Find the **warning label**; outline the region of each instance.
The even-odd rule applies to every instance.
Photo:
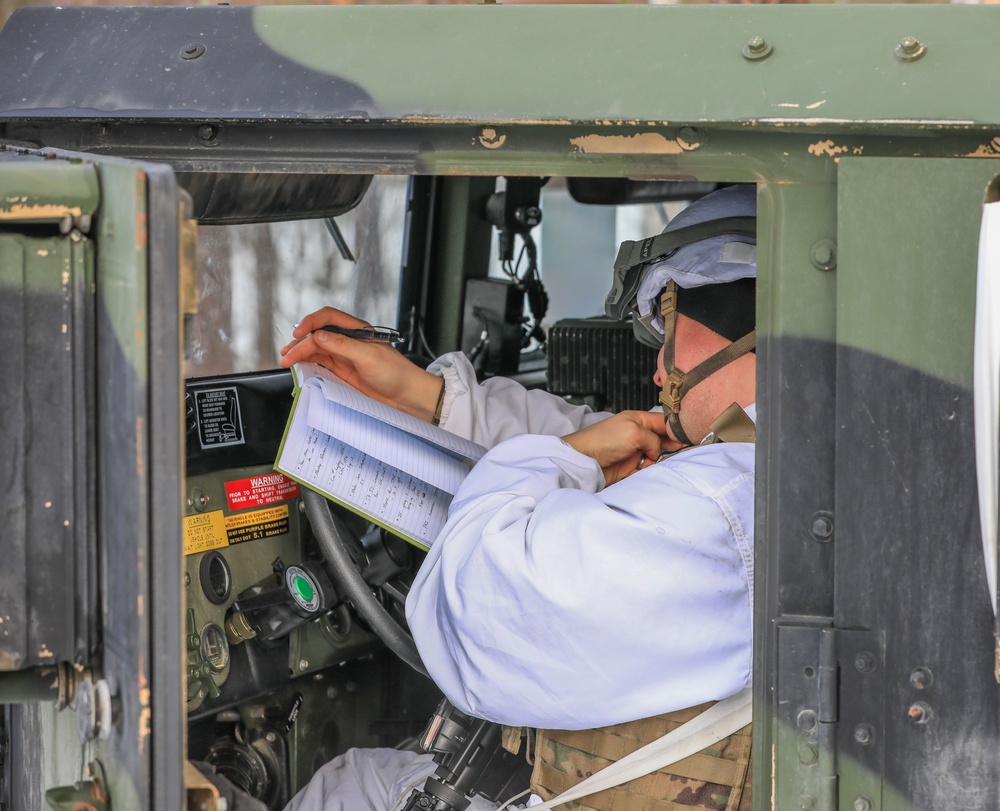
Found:
[[[233,544],[273,537],[279,535],[286,534],[289,530],[289,515],[288,504],[277,507],[231,516],[225,519],[225,529],[229,544]]]
[[[234,511],[255,507],[261,507],[286,501],[299,496],[299,484],[280,473],[272,473],[264,475],[226,482],[225,487],[229,508]]]
[[[244,444],[244,438],[237,389],[229,387],[195,392],[195,400],[199,438],[202,449],[213,448]]]
[[[184,520],[184,554],[189,555],[227,546],[229,542],[227,536],[226,522],[222,509],[211,512],[188,516]]]
[[[244,542],[283,535],[289,532],[289,509],[287,503],[276,507],[233,515],[226,517],[223,511],[219,510],[185,517],[184,555],[189,555]]]

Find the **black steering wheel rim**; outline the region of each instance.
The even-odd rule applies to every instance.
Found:
[[[353,536],[341,520],[330,508],[330,502],[317,492],[303,488],[301,493],[306,512],[334,583],[345,598],[351,601],[355,609],[379,638],[403,661],[419,673],[427,675],[411,634],[395,620],[378,599],[362,576],[348,550]]]

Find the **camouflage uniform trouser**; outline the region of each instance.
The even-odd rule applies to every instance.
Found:
[[[565,807],[579,811],[689,811],[693,808],[715,811],[749,811],[751,802],[750,771],[751,725],[714,745],[658,771],[611,789],[590,795]],[[676,728],[711,705],[707,704],[681,711],[595,730],[569,731],[537,730],[532,790],[546,801],[572,787],[595,772]]]

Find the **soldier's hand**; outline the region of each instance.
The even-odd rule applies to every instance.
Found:
[[[636,472],[647,464],[654,462],[671,444],[667,434],[662,413],[641,411],[625,411],[562,438],[575,449],[593,458],[601,465],[607,485],[610,485]]]
[[[394,348],[386,343],[360,340],[321,330],[320,326],[329,325],[354,329],[370,326],[367,322],[331,307],[325,307],[304,317],[292,332],[294,340],[281,349],[281,365],[286,368],[298,362],[315,362],[331,370],[339,377],[372,398],[393,406],[425,421],[432,420],[442,384],[442,379],[413,364]]]

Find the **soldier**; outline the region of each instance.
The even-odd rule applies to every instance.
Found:
[[[444,356],[424,372],[389,347],[317,330],[325,324],[356,328],[362,322],[328,307],[304,318],[282,353],[285,367],[299,361],[319,361],[368,395],[492,448],[465,479],[450,508],[448,523],[422,565],[407,600],[406,617],[427,670],[446,696],[462,711],[501,723],[539,729],[532,789],[548,799],[602,762],[610,739],[651,740],[697,712],[701,705],[735,694],[751,680],[755,393],[755,189],[736,185],[708,195],[682,211],[659,237],[622,246],[607,309],[618,318],[632,311],[637,338],[660,347],[656,373],[664,413],[630,411],[611,416],[568,405],[559,398],[497,378],[478,385],[470,363],[460,352]],[[733,811],[749,801],[749,731],[745,729],[700,755],[667,768],[662,775],[586,798],[585,808],[609,809],[612,793],[633,792],[637,808],[656,808],[655,800]],[[428,757],[386,750],[354,751],[322,768],[289,808],[393,808],[435,767]]]

